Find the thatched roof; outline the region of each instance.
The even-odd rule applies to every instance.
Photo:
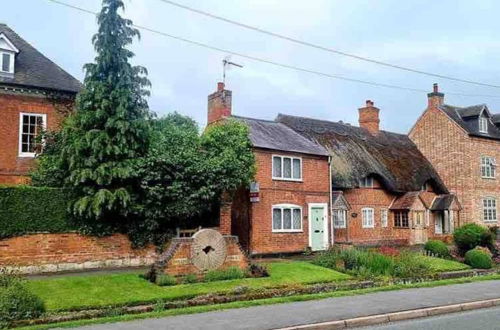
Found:
[[[365,129],[342,123],[285,115],[280,114],[276,121],[286,125],[310,140],[323,146],[328,150],[332,159],[332,184],[334,189],[345,189],[358,187],[360,179],[370,175],[374,176],[389,190],[396,193],[402,193],[412,191],[419,191],[426,182],[431,184],[437,193],[447,193],[447,189],[432,166],[417,148],[415,144],[405,135],[382,131],[376,135],[372,135]]]

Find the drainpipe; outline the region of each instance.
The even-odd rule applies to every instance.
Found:
[[[333,219],[333,205],[332,200],[333,196],[332,181],[332,157],[330,156],[328,157],[329,169],[329,201],[330,209],[329,216],[327,220],[331,225],[331,233],[332,237],[331,239],[331,243],[332,247],[335,242],[334,234],[335,234],[334,230]]]

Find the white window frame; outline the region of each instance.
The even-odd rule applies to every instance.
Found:
[[[498,220],[497,203],[497,199],[494,197],[484,197],[482,200],[483,222],[488,223],[496,223]]]
[[[381,212],[381,227],[385,228],[388,227],[388,220],[389,214],[388,209],[383,208],[380,212]]]
[[[303,222],[304,220],[303,215],[303,211],[301,206],[292,204],[275,204],[277,205],[272,205],[271,212],[271,228],[273,233],[292,233],[303,232]],[[290,229],[283,229],[283,216],[284,212],[282,211],[285,209],[291,209],[292,223],[291,222],[292,228]],[[275,229],[274,226],[274,210],[276,209],[281,209],[281,229]],[[293,210],[295,209],[299,209],[300,211],[300,229],[294,229],[293,226]]]
[[[487,179],[494,179],[496,175],[496,161],[494,157],[486,156],[481,156],[481,177]]]
[[[302,159],[301,157],[297,157],[280,155],[274,154],[276,155],[272,155],[272,180],[290,181],[303,182]],[[284,159],[290,159],[291,165],[291,178],[285,178],[284,175]],[[275,158],[280,158],[281,160],[281,177],[278,177],[274,175],[274,166]],[[299,160],[300,166],[300,178],[293,178],[294,162],[294,160]]]
[[[479,132],[484,133],[488,133],[488,119],[485,117],[481,115],[479,118],[478,122],[479,128]]]
[[[372,176],[367,176],[359,180],[359,187],[362,188],[373,188],[374,184],[374,180]]]
[[[334,208],[332,217],[333,227],[337,229],[343,229],[347,227],[347,210],[343,209],[335,209]]]
[[[375,212],[373,208],[362,208],[361,212],[362,214],[362,228],[374,228],[375,226]],[[368,216],[368,214],[371,214],[371,219]],[[371,220],[371,224],[370,221],[370,219]]]
[[[28,157],[32,158],[36,156],[36,153],[32,152],[22,152],[22,147],[23,125],[23,117],[26,116],[37,116],[42,117],[43,125],[42,125],[44,130],[46,130],[47,126],[47,115],[38,113],[21,112],[19,116],[19,131],[18,136],[19,134],[18,141],[18,156],[21,157]]]
[[[15,58],[15,53],[8,51],[6,51],[0,50],[0,73],[14,74],[14,70],[15,64],[14,66]],[[9,69],[8,71],[4,71],[3,68],[3,59],[4,55],[8,55],[10,58]]]

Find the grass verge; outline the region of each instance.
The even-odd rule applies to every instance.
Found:
[[[463,270],[470,269],[471,267],[465,264],[456,261],[445,259],[435,257],[425,256],[420,257],[427,263],[434,272],[446,272]]]
[[[118,274],[99,276],[74,276],[50,279],[32,280],[27,283],[28,287],[44,301],[48,311],[78,310],[98,307],[132,305],[153,302],[161,299],[165,301],[187,299],[200,295],[211,293],[222,293],[229,292],[238,287],[243,286],[253,289],[298,285],[347,280],[350,276],[333,270],[310,264],[306,262],[295,261],[293,262],[277,262],[267,264],[270,276],[265,278],[249,278],[205,283],[185,284],[166,287],[160,287],[139,277],[137,273]]]
[[[25,330],[38,330],[58,328],[68,328],[96,324],[121,322],[151,318],[165,317],[214,311],[238,308],[293,302],[305,301],[328,298],[358,295],[379,292],[413,288],[420,288],[459,284],[490,280],[500,280],[500,274],[496,274],[477,277],[452,279],[418,283],[394,285],[347,291],[342,291],[314,294],[274,298],[249,301],[242,301],[223,304],[212,305],[192,307],[139,314],[115,316],[95,319],[65,322],[55,324],[41,325],[19,328]]]

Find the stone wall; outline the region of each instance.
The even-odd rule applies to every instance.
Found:
[[[108,268],[133,267],[144,266],[153,264],[157,256],[155,248],[151,246],[143,249],[133,249],[129,240],[125,235],[118,234],[101,238],[83,236],[76,233],[67,233],[63,234],[35,234],[0,240],[0,267],[16,268],[19,272],[30,274]]]

